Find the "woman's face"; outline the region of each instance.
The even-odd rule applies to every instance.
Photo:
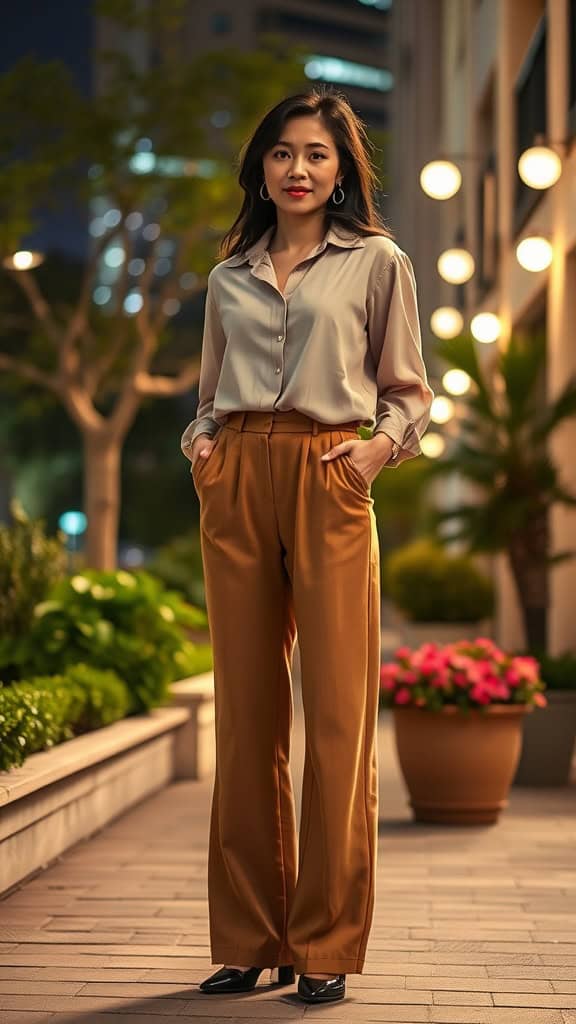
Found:
[[[283,211],[308,214],[325,205],[341,178],[338,152],[333,139],[322,123],[320,115],[309,115],[286,120],[280,140],[265,153],[263,160],[264,181],[272,201]],[[292,186],[308,190],[302,196],[293,196],[286,190]]]

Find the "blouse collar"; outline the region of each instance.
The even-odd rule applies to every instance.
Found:
[[[344,248],[358,248],[366,246],[362,236],[357,233],[342,227],[337,228],[331,224],[326,231],[323,240],[309,255],[316,255],[324,250],[329,243]],[[276,225],[272,224],[264,232],[258,240],[242,253],[238,253],[222,261],[227,267],[236,266],[248,261],[252,266],[264,257]]]

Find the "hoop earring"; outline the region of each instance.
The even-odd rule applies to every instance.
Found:
[[[335,205],[339,205],[343,202],[345,198],[345,194],[342,188],[341,184],[338,184],[337,188],[340,189],[341,195],[341,199],[336,199],[336,189],[334,191],[331,198]]]
[[[267,187],[266,186],[265,181],[263,181],[260,187],[259,194],[262,199],[266,201],[270,200],[271,198],[269,194],[265,196],[265,195],[262,194],[262,189]]]

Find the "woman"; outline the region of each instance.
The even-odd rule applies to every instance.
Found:
[[[418,454],[432,398],[422,358],[414,277],[410,261],[380,222],[374,208],[376,176],[368,156],[369,139],[344,96],[322,86],[284,100],[266,114],[245,148],[238,179],[246,195],[239,215],[221,244],[222,261],[209,274],[196,419],[186,428],[182,440],[200,502],[201,545],[214,660],[216,720],[216,768],[209,836],[208,891],[212,960],[225,965],[199,986],[204,993],[252,990],[263,967],[272,968],[272,978],[286,985],[299,973],[298,994],[308,1003],[344,998],[346,972],[362,973],[373,911],[378,812],[376,744],[380,656],[380,568],[371,484],[384,465],[392,467]],[[298,853],[289,753],[293,709],[290,664],[298,632],[306,743]],[[375,427],[370,440],[359,439],[359,424]]]

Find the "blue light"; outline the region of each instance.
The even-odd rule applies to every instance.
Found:
[[[69,536],[78,536],[85,532],[87,525],[87,516],[82,512],[70,510],[64,513],[59,517],[58,524],[61,530]]]
[[[393,76],[390,71],[372,66],[355,63],[340,58],[317,55],[311,55],[304,59],[304,70],[307,77],[311,79],[344,84],[385,92],[392,89],[394,82]]]

